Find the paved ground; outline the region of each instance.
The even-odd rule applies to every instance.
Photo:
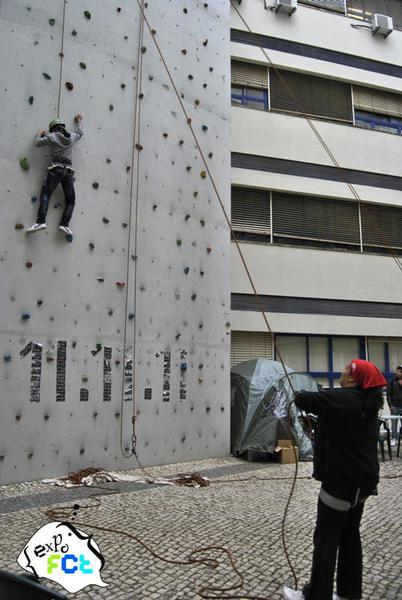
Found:
[[[203,555],[219,558],[221,564],[216,569],[203,565],[182,565],[168,564],[156,559],[142,545],[119,534],[94,530],[90,524],[118,529],[136,535],[160,555],[177,560],[184,560],[194,548],[211,545],[222,545],[231,550],[245,581],[242,592],[235,591],[233,597],[257,596],[261,599],[279,600],[281,584],[293,581],[283,553],[280,533],[282,516],[292,480],[262,481],[250,479],[244,482],[230,481],[240,477],[291,477],[295,466],[266,463],[246,463],[233,458],[225,458],[151,468],[155,476],[197,471],[211,478],[210,487],[196,489],[184,487],[125,483],[103,485],[119,489],[120,493],[111,495],[91,488],[62,490],[37,482],[0,487],[0,568],[20,572],[16,559],[28,540],[40,526],[50,521],[43,511],[50,507],[72,506],[77,501],[81,506],[74,521],[80,529],[93,534],[107,562],[101,576],[110,584],[107,588],[91,586],[69,598],[100,600],[194,600],[201,597],[197,592],[205,585],[228,586],[238,581],[222,551],[208,551]],[[367,501],[362,529],[365,557],[364,599],[383,600],[402,599],[401,559],[402,553],[401,518],[401,481],[402,459],[384,462],[381,469],[380,495]],[[287,524],[287,538],[294,567],[301,583],[308,578],[318,483],[308,478],[297,482]],[[85,510],[84,505],[95,501],[82,499],[94,493],[100,494],[100,506]],[[311,472],[311,464],[300,464],[300,476],[308,476]],[[212,483],[218,478],[225,483]]]

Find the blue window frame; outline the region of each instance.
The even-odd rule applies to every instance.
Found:
[[[239,106],[243,106],[260,110],[268,110],[268,90],[232,85],[231,92],[232,105]]]
[[[342,372],[334,370],[334,340],[351,339],[358,341],[358,358],[366,359],[366,346],[364,337],[356,336],[349,337],[343,336],[304,335],[302,334],[276,334],[275,340],[286,364],[287,361],[286,352],[281,345],[281,337],[286,339],[289,344],[290,338],[294,337],[299,351],[302,352],[304,346],[304,354],[302,361],[306,368],[304,371],[316,379],[328,381],[330,387],[334,387]],[[326,349],[323,358],[327,366],[327,370],[313,370],[310,348],[318,338],[322,342],[326,342],[325,347]],[[278,360],[277,356],[276,343],[275,346],[275,360]],[[350,360],[356,356],[349,356]],[[304,339],[304,344],[299,343]]]
[[[355,110],[355,120],[356,126],[369,129],[402,135],[402,119],[365,111]]]

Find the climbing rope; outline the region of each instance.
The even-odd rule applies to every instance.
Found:
[[[143,45],[144,23],[144,4],[145,0],[141,0],[139,26],[138,46],[137,51],[137,63],[135,93],[133,136],[130,176],[130,198],[128,228],[128,236],[126,262],[126,281],[124,315],[123,346],[123,360],[121,394],[120,437],[120,446],[122,455],[127,459],[136,454],[136,435],[135,431],[136,413],[135,375],[136,359],[136,329],[137,317],[136,313],[137,295],[137,236],[140,166],[140,153],[135,150],[140,143],[141,123],[141,102],[139,98],[141,88],[143,55],[141,51]],[[123,443],[123,420],[127,351],[127,325],[130,282],[130,264],[134,259],[134,303],[133,307],[134,317],[133,349],[132,356],[132,426],[131,447],[130,451],[126,453]],[[131,233],[133,214],[134,184],[134,169],[135,171],[135,225],[134,256],[131,252]]]
[[[66,0],[63,0],[62,28],[61,37],[61,44],[59,56],[60,56],[59,79],[58,95],[57,104],[57,119],[60,118],[60,108],[61,96],[62,76],[63,70],[64,48],[64,39],[65,27],[66,5]]]

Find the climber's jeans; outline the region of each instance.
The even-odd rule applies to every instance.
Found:
[[[41,191],[39,208],[36,222],[41,224],[46,222],[46,218],[50,199],[55,189],[59,183],[61,184],[65,198],[65,206],[61,220],[60,225],[64,226],[68,226],[74,210],[75,202],[74,177],[72,171],[62,167],[56,167],[48,171],[47,177],[44,183]]]

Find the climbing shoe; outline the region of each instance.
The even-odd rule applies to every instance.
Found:
[[[39,231],[46,228],[46,223],[34,223],[31,227],[26,230],[26,233],[30,233],[34,232]]]
[[[68,235],[73,235],[73,232],[66,226],[60,225],[59,228],[59,230]]]

